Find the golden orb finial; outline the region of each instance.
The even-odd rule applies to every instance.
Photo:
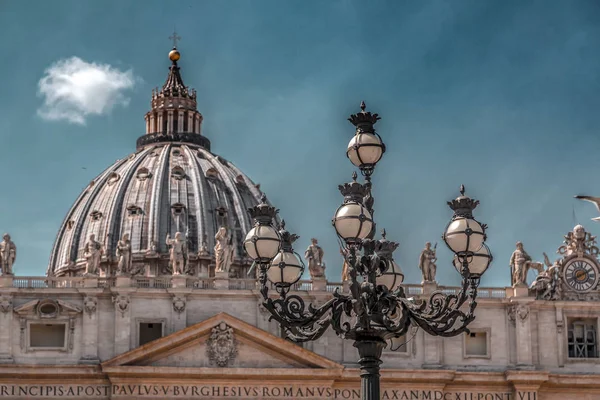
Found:
[[[179,60],[181,56],[179,51],[174,47],[169,53],[169,59],[174,62],[178,61]]]

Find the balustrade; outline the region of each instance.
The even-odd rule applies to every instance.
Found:
[[[29,277],[13,276],[12,281],[12,287],[23,289],[57,289],[84,288],[86,278],[80,277]],[[131,286],[146,289],[166,289],[172,287],[172,278],[168,276],[154,277],[143,277],[137,276],[131,278]],[[210,290],[215,289],[214,278],[186,277],[186,287],[191,289]],[[229,279],[228,290],[257,290],[256,279]],[[506,298],[506,288],[478,288],[478,298],[487,299],[501,299]],[[404,290],[408,296],[425,296],[422,285],[416,284],[403,284]],[[115,286],[116,277],[96,277],[98,288],[111,288]],[[313,283],[309,280],[301,280],[293,285],[292,291],[313,291]],[[343,291],[343,283],[328,282],[325,288],[327,292],[332,293],[337,289]],[[440,286],[436,289],[445,294],[456,294],[461,290],[457,287]]]

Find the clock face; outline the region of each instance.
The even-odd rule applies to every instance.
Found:
[[[572,261],[567,264],[564,269],[564,278],[567,285],[574,290],[581,292],[585,292],[591,290],[596,287],[600,275],[598,272],[597,266],[592,262],[588,260],[579,258]]]

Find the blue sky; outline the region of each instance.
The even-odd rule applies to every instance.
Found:
[[[595,234],[600,228],[588,219],[598,214],[592,205],[572,199],[574,194],[600,195],[598,180],[600,137],[600,5],[595,1],[466,1],[264,1],[54,1],[4,1],[0,3],[0,48],[5,60],[0,65],[0,162],[3,172],[0,200],[0,230],[10,232],[19,250],[15,271],[19,275],[43,275],[56,231],[78,193],[105,167],[135,150],[135,139],[144,132],[144,113],[148,110],[151,88],[162,85],[166,76],[173,26],[181,37],[183,81],[198,90],[198,107],[204,116],[203,131],[213,143],[213,151],[236,164],[261,186],[295,232],[301,236],[296,249],[302,252],[314,235],[325,249],[329,279],[338,282],[341,268],[331,217],[341,200],[336,186],[348,180],[353,170],[344,150],[354,131],[346,119],[364,99],[369,109],[383,116],[377,127],[388,149],[374,176],[376,217],[379,227],[388,229],[388,238],[401,242],[396,257],[410,282],[421,281],[416,261],[425,241],[439,242],[438,282],[449,285],[459,283],[451,264],[451,256],[439,239],[451,214],[445,202],[457,196],[460,183],[466,184],[468,194],[482,201],[475,216],[489,225],[489,244],[496,258],[481,286],[501,286],[509,284],[508,260],[517,240],[523,241],[528,252],[539,261],[546,251],[552,258],[565,233],[573,227],[574,217]],[[110,107],[100,108],[100,115],[85,115],[85,124],[43,118],[44,97],[38,94],[38,83],[53,64],[72,57],[130,73],[133,87],[114,91],[122,96]]]

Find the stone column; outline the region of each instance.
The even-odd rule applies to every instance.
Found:
[[[132,287],[131,286],[131,278],[128,276],[117,276],[116,279],[115,287],[124,288]]]
[[[148,133],[155,133],[156,131],[155,114],[153,111],[150,115],[149,119],[150,123],[149,125],[149,129]]]
[[[566,344],[564,338],[565,338],[564,331],[564,327],[565,323],[564,318],[563,311],[562,307],[556,307],[555,313],[557,332],[556,338],[557,340],[557,359],[559,367],[564,367],[565,354],[565,350]]]
[[[427,295],[428,296],[430,295],[437,290],[438,290],[438,287],[437,282],[433,281],[424,281],[423,283],[422,281],[423,291],[423,295]]]
[[[540,400],[538,392],[542,384],[549,380],[549,373],[541,371],[506,371],[506,379],[513,384],[513,399],[518,400]]]
[[[165,133],[167,133],[162,131],[163,127],[163,124],[164,114],[162,111],[158,113],[157,128],[157,132]]]
[[[177,131],[180,132],[184,132],[184,113],[183,111],[179,111],[178,116],[178,122]]]
[[[13,306],[12,302],[13,298],[12,293],[3,293],[0,297],[0,364],[13,363],[12,353],[11,338],[13,329]]]
[[[130,350],[131,338],[131,305],[130,290],[120,289],[116,292],[113,292],[112,300],[115,308],[114,319],[115,332],[114,347],[115,355],[118,355]]]
[[[443,345],[442,338],[438,336],[428,335],[430,334],[425,333],[423,337],[423,343],[424,361],[423,368],[431,369],[434,368],[440,368],[442,364],[442,357],[443,353],[442,346]]]
[[[171,110],[168,111],[167,131],[169,133],[173,133],[173,111]]]
[[[188,132],[194,132],[194,128],[193,130],[194,124],[194,113],[190,111],[188,113]]]
[[[12,288],[13,286],[13,275],[4,275],[0,276],[0,288]]]
[[[99,327],[98,322],[99,318],[98,307],[98,294],[102,293],[103,289],[87,289],[89,282],[90,279],[84,279],[84,289],[79,292],[84,295],[83,305],[82,328],[82,358],[78,361],[82,364],[99,364],[100,361],[98,355],[98,331]],[[94,279],[97,284],[97,279]]]
[[[230,289],[229,288],[229,282],[228,273],[226,272],[216,272],[215,275],[215,279],[214,283],[215,285],[215,289],[226,290]]]
[[[516,362],[517,368],[524,368],[526,369],[533,368],[532,361],[532,340],[531,327],[530,308],[528,304],[524,303],[517,303],[512,306],[513,308],[515,323],[515,328]]]
[[[326,278],[322,277],[323,278],[313,278],[312,281],[312,290],[315,291],[326,291],[327,289],[327,282]]]
[[[172,288],[168,290],[172,297],[172,302],[170,332],[166,330],[165,335],[185,329],[187,326],[187,296],[192,293],[192,289],[188,289],[185,284],[186,280],[186,276],[174,276]]]
[[[172,328],[170,333],[164,332],[168,334],[179,331],[187,327],[187,302],[186,295],[182,293],[178,293],[173,295],[172,302],[172,312],[171,314]]]

